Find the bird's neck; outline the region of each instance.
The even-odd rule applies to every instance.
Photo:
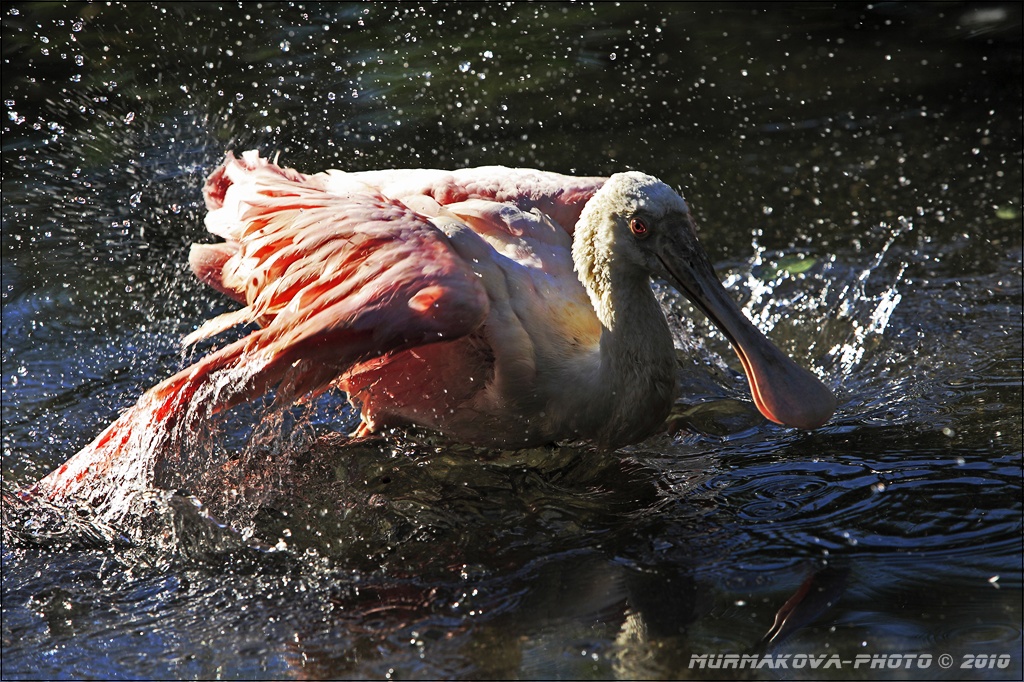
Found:
[[[675,395],[675,354],[670,331],[660,306],[651,290],[649,276],[646,271],[622,258],[615,258],[614,228],[590,217],[577,223],[573,246],[574,265],[602,326],[598,367],[590,375],[595,383],[589,387],[585,410],[604,445],[615,446],[638,440],[654,432],[667,416]]]
[[[676,360],[671,334],[660,305],[652,292],[648,275],[638,272],[610,273],[610,305],[600,315],[603,327],[600,343],[599,391],[607,396],[606,422],[608,431],[604,440],[612,446],[641,438],[655,431],[668,415],[676,390]]]
[[[612,278],[610,304],[604,312],[599,314],[602,324],[601,346],[602,374],[640,376],[648,372],[664,372],[675,365],[672,337],[662,309],[651,288],[648,276],[644,273],[629,273],[625,276]]]

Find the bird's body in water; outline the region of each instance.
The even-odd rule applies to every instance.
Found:
[[[391,425],[416,424],[434,429],[455,441],[505,448],[583,439],[611,448],[637,441],[659,430],[675,398],[675,355],[668,325],[650,286],[651,276],[663,279],[686,295],[731,340],[747,373],[756,405],[769,420],[802,428],[817,428],[835,410],[832,394],[814,375],[794,364],[745,319],[723,289],[697,239],[690,211],[680,195],[653,177],[635,172],[587,178],[531,170],[490,167],[453,171],[403,170],[301,174],[247,152],[239,159],[230,154],[206,182],[207,228],[225,241],[194,246],[189,260],[198,277],[245,306],[207,322],[186,340],[190,343],[241,323],[256,322],[259,328],[156,386],[89,446],[39,483],[38,491],[71,496],[119,470],[113,462],[141,444],[164,449],[189,424],[277,388],[278,399],[297,400],[339,386],[361,410],[363,435]]]

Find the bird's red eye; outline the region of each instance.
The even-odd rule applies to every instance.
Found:
[[[645,221],[639,218],[632,218],[630,222],[630,230],[637,238],[646,238],[649,234],[649,229]]]

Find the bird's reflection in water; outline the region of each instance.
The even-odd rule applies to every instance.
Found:
[[[286,655],[297,676],[313,678],[395,674],[400,676],[553,677],[611,674],[632,678],[657,677],[667,670],[684,671],[694,650],[693,631],[715,607],[720,584],[703,569],[725,552],[701,526],[702,503],[694,503],[693,527],[664,529],[657,517],[658,506],[688,504],[668,497],[658,472],[637,459],[584,447],[535,448],[485,460],[429,445],[429,437],[399,455],[382,460],[381,448],[392,447],[395,440],[324,438],[298,459],[293,482],[255,516],[255,533],[269,545],[277,538],[286,541],[293,556],[325,558],[342,576],[329,596],[331,618],[296,624]],[[803,565],[806,582],[789,598],[757,604],[731,644],[737,653],[764,652],[824,615],[842,592],[846,572]],[[658,546],[657,535],[672,534],[672,547]],[[436,669],[431,666],[458,661],[459,669]],[[578,647],[563,651],[567,632]]]

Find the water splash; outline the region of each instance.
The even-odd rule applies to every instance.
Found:
[[[26,503],[38,502],[45,515],[60,507],[86,510],[91,520],[88,528],[117,529],[131,537],[145,539],[154,534],[139,530],[149,528],[151,519],[161,516],[156,509],[174,510],[167,506],[178,497],[168,498],[163,493],[192,490],[213,499],[216,509],[244,526],[261,504],[282,488],[291,463],[290,454],[303,444],[304,431],[291,428],[288,418],[293,375],[286,375],[278,394],[281,399],[258,411],[254,421],[257,425],[244,447],[234,455],[217,445],[225,421],[218,408],[229,404],[239,395],[244,395],[261,363],[244,355],[237,364],[222,366],[223,358],[233,359],[232,353],[217,353],[157,385],[80,452],[34,486],[16,496]],[[168,543],[174,544],[181,535],[164,531]],[[99,534],[114,538],[117,534],[99,530]]]
[[[858,264],[855,256],[824,256],[793,250],[771,251],[761,245],[759,231],[752,238],[753,254],[747,262],[727,270],[722,282],[741,303],[744,314],[785,352],[820,376],[839,396],[877,389],[877,367],[890,361],[893,350],[890,325],[903,298],[908,265],[898,244],[915,230],[912,220],[901,216],[895,225],[880,224],[876,229],[875,246],[861,244],[860,252],[868,254],[864,264]],[[708,399],[739,420],[731,427],[720,419],[709,428],[696,429],[705,433],[730,433],[757,425],[761,420],[744,417],[740,404],[723,402],[723,398],[749,400],[745,381],[726,339],[712,326],[695,313],[691,305],[671,289],[656,286],[656,293],[668,313],[668,319],[680,357],[685,394],[698,402]],[[691,428],[697,424],[691,418],[686,421]]]
[[[900,263],[895,274],[889,277],[882,269],[891,248],[900,236],[913,230],[913,222],[908,218],[900,216],[897,227],[889,229],[889,237],[876,254],[872,262],[859,273],[854,281],[841,289],[838,294],[838,305],[834,307],[837,319],[848,322],[850,330],[847,339],[832,346],[826,354],[838,368],[837,379],[844,380],[852,375],[860,365],[869,346],[884,334],[895,309],[902,299],[902,295],[899,291],[907,265],[906,261]],[[887,279],[880,293],[872,296],[867,294],[867,288],[873,277],[881,276]]]

